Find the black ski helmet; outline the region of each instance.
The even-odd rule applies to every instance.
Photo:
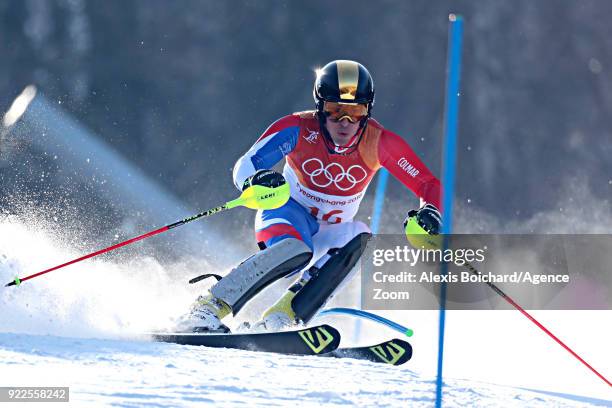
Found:
[[[361,64],[357,62],[349,60],[336,60],[327,64],[322,68],[317,71],[317,75],[314,86],[313,93],[318,111],[322,111],[323,105],[325,101],[334,102],[368,104],[368,116],[374,103],[375,92],[373,80],[368,70]]]

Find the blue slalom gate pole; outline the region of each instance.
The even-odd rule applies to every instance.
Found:
[[[443,249],[448,248],[448,240],[452,230],[452,209],[455,185],[456,170],[457,136],[459,105],[461,57],[463,26],[463,18],[459,15],[449,14],[449,34],[447,60],[447,73],[445,107],[445,133],[444,138],[442,172],[443,176],[442,183],[442,195],[443,221],[442,234],[444,234]],[[440,408],[442,404],[444,335],[445,327],[446,283],[441,283],[439,323],[438,355],[436,385],[436,407]],[[448,273],[448,264],[442,263],[441,271],[444,275]]]
[[[370,228],[373,234],[377,234],[379,231],[380,222],[384,205],[384,201],[387,183],[389,175],[388,171],[383,168],[379,170],[378,176],[375,197],[371,219]],[[361,329],[361,320],[357,320],[355,324],[354,335],[354,339],[356,342],[359,337]],[[359,292],[358,309],[362,309],[361,296],[361,289]]]
[[[370,228],[373,234],[377,234],[379,231],[380,221],[382,216],[382,212],[384,205],[384,201],[388,177],[389,177],[389,173],[386,169],[382,168],[379,172],[376,190],[375,194],[375,198],[372,215],[371,219]]]

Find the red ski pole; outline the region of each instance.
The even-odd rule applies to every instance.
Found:
[[[604,381],[607,385],[612,387],[612,383],[582,358],[568,346],[551,332],[518,304],[497,286],[490,282],[484,282],[511,305],[520,312],[554,340],[595,374]],[[474,274],[479,276],[482,274],[470,264],[466,262],[466,267]]]
[[[22,278],[17,277],[12,281],[6,284],[6,287],[19,285],[23,282],[39,276],[99,255],[130,244],[153,236],[185,224],[189,222],[221,212],[225,210],[240,206],[255,209],[268,209],[277,208],[285,204],[289,197],[290,193],[288,184],[284,184],[277,187],[266,187],[258,185],[254,185],[244,190],[239,198],[228,202],[221,206],[216,207],[168,225],[103,249],[99,250],[78,258],[59,265]]]

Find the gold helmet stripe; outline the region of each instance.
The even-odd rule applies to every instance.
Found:
[[[355,100],[357,90],[359,75],[359,70],[358,65],[355,61],[341,60],[337,62],[338,83],[340,92],[340,98],[343,100]]]

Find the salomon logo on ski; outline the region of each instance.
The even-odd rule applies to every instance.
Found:
[[[326,347],[334,342],[334,336],[327,332],[324,327],[320,327],[316,328],[308,329],[297,332],[303,340],[312,350],[316,354],[323,352],[326,348]]]
[[[378,344],[369,346],[342,348],[337,349],[329,353],[324,354],[325,357],[348,358],[371,361],[377,363],[383,363],[398,366],[403,364],[410,360],[412,356],[412,346],[406,341],[398,339],[394,339]]]
[[[383,361],[389,364],[393,365],[403,356],[406,351],[404,348],[391,341],[392,342],[371,347],[369,349]]]

